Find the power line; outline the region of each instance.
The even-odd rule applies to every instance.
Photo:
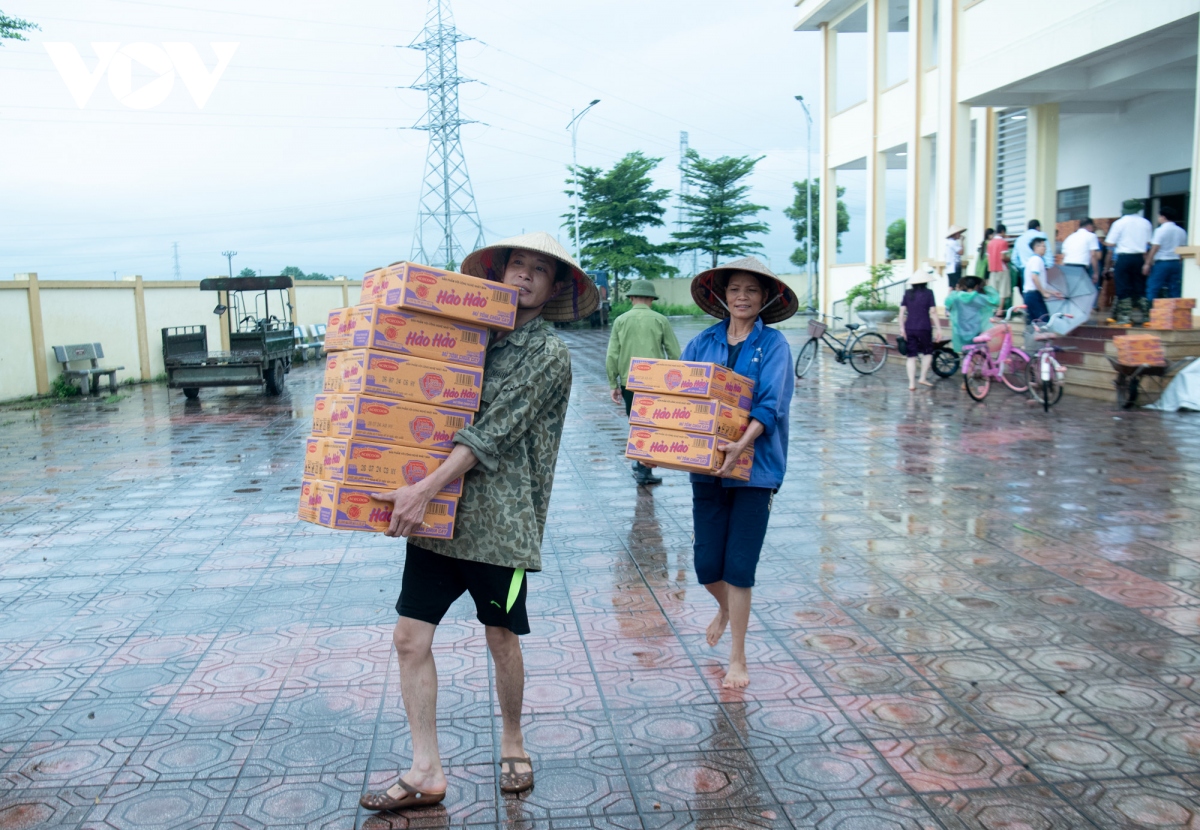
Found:
[[[457,43],[470,39],[455,30],[449,0],[430,0],[426,24],[420,40],[408,47],[426,52],[426,69],[411,89],[426,91],[428,106],[424,121],[414,128],[428,131],[429,142],[411,258],[420,262],[454,269],[466,253],[459,238],[465,236],[474,236],[473,248],[483,247],[484,236],[461,144],[460,126],[473,122],[460,118],[458,87],[469,80],[460,76],[457,70]]]

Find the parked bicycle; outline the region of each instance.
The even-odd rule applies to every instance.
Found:
[[[1041,402],[1045,412],[1062,398],[1066,369],[1057,361],[1055,354],[1070,348],[1057,346],[1051,342],[1057,335],[1050,329],[1056,320],[1062,318],[1071,319],[1072,315],[1058,312],[1045,319],[1031,320],[1030,323],[1036,332],[1031,339],[1040,346],[1028,365],[1027,372],[1028,389],[1034,399]]]
[[[857,371],[863,374],[872,374],[882,367],[891,347],[883,336],[874,330],[857,331],[862,324],[847,323],[845,327],[849,333],[844,341],[828,332],[828,325],[816,319],[809,319],[808,326],[809,339],[801,348],[795,364],[796,378],[802,378],[814,362],[821,342],[825,343],[833,353],[838,363],[848,362]],[[836,322],[844,318],[824,315],[815,315]],[[816,313],[811,308],[809,313]]]
[[[982,402],[987,396],[992,380],[1003,382],[1011,391],[1021,394],[1028,391],[1027,367],[1030,361],[1028,354],[1022,350],[1013,346],[1011,326],[1007,322],[1017,307],[1009,309],[1004,319],[991,329],[978,336],[963,350],[962,369],[966,391],[971,398]],[[991,351],[990,342],[997,337],[1001,338],[1000,348],[994,357]]]
[[[960,368],[960,355],[952,349],[950,338],[934,341],[933,358],[931,366],[935,374],[944,379],[951,378]],[[897,350],[899,354],[907,356],[907,341],[901,336],[897,343]],[[902,348],[901,340],[905,341]]]

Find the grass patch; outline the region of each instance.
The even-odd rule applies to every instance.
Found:
[[[667,316],[683,316],[702,317],[707,315],[694,303],[684,304],[675,304],[652,302],[651,309]],[[623,300],[612,305],[610,313],[610,319],[614,319],[632,308],[632,302],[628,300]]]

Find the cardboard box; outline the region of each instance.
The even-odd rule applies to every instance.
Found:
[[[354,310],[354,320],[348,333],[349,343],[348,348],[369,348],[480,368],[484,366],[488,339],[488,329],[422,313],[394,310],[379,306],[357,306]]]
[[[315,436],[310,436],[306,441],[306,449],[303,474],[305,478],[319,479],[333,481],[344,481],[348,452],[348,441],[343,439]]]
[[[475,411],[479,409],[483,375],[482,370],[459,366],[440,361],[404,356],[375,350],[361,349],[341,353],[342,374],[340,388],[342,393],[362,393]]]
[[[636,461],[647,462],[666,468],[709,475],[714,475],[724,462],[725,454],[717,449],[718,441],[724,440],[715,435],[705,435],[652,428],[633,425],[630,429],[626,453],[626,457]],[[749,481],[753,460],[753,447],[749,447],[738,459],[731,478]]]
[[[347,348],[345,336],[345,324],[352,308],[335,308],[328,313],[324,347],[326,352],[330,353],[343,350]]]
[[[314,396],[312,434],[316,436],[326,436],[330,434],[331,417],[333,409],[333,395],[322,393]]]
[[[629,418],[630,424],[680,431],[717,435],[730,440],[738,440],[748,426],[749,416],[744,410],[736,409],[721,401],[702,398],[689,398],[650,393],[635,393]]]
[[[751,407],[753,382],[718,364],[703,362],[675,361],[646,358],[633,358],[627,375],[625,387],[635,392],[654,392],[692,397],[706,397],[722,401],[730,406],[748,411]]]
[[[405,262],[397,262],[389,266],[378,282],[375,296],[378,303],[389,308],[426,312],[497,329],[510,330],[514,329],[517,306],[517,289],[502,284],[432,267]]]
[[[324,510],[324,515],[332,516],[334,507],[336,503],[336,487],[335,483],[313,479],[303,479],[301,483],[301,494],[298,515],[301,520],[317,524],[321,524],[320,518]]]
[[[1160,308],[1176,310],[1177,309],[1194,309],[1197,301],[1193,298],[1158,298],[1153,300],[1152,305],[1152,311]]]
[[[472,413],[450,408],[436,407],[401,400],[364,395],[335,396],[331,432],[332,437],[353,438],[428,449],[450,450],[454,447],[453,437],[458,430],[472,423]]]
[[[445,462],[450,453],[355,439],[345,443],[341,475],[330,476],[333,480],[352,485],[391,490],[421,481]],[[458,477],[446,485],[437,495],[456,499],[462,495],[463,479]],[[326,455],[335,454],[337,447],[326,448]]]
[[[366,272],[363,278],[362,286],[360,291],[359,304],[376,303],[376,291],[386,268],[380,267]]]
[[[317,512],[316,506],[313,502],[313,496],[316,489],[316,480],[306,478],[302,480],[301,485],[298,511],[298,515],[301,520],[309,522],[316,523]]]
[[[344,367],[343,353],[339,351],[330,351],[326,357],[326,367],[324,375],[323,392],[333,394],[341,393],[342,376]]]
[[[382,490],[311,479],[310,502],[307,508],[302,507],[301,518],[333,529],[369,532],[384,532],[391,521],[392,503],[377,499]],[[452,539],[457,506],[455,499],[435,498],[429,502],[424,519],[425,527],[411,535],[415,537]]]

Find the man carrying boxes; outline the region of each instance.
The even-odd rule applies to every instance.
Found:
[[[540,548],[571,384],[569,349],[546,323],[584,318],[598,307],[598,294],[590,279],[547,233],[534,233],[508,239],[471,253],[462,263],[463,273],[517,288],[518,302],[512,332],[495,336],[487,348],[481,402],[473,422],[455,432],[450,456],[423,479],[380,496],[393,504],[387,535],[410,537],[420,530],[430,504],[460,476],[463,480],[453,539],[409,539],[394,639],[399,661],[402,695],[412,734],[413,764],[389,790],[364,794],[359,802],[368,810],[392,810],[437,804],[445,797],[446,781],[439,756],[436,728],[437,675],[431,647],[436,628],[448,608],[465,591],[471,593],[494,660],[503,728],[501,739],[501,790],[509,794],[533,788],[532,760],[525,754],[520,722],[525,674],[518,636],[528,633],[525,572],[541,570]],[[396,287],[385,275],[375,285],[387,293],[387,307],[403,304],[408,288]],[[481,300],[467,284],[453,308],[467,308]],[[454,299],[427,291],[423,301]]]
[[[727,688],[743,688],[750,682],[744,649],[757,564],[765,536],[774,492],[781,486],[786,469],[789,409],[794,386],[790,349],[782,333],[765,325],[790,318],[799,306],[794,292],[757,259],[748,257],[698,274],[692,282],[692,298],[706,312],[722,321],[694,337],[676,366],[631,367],[629,386],[635,389],[641,375],[672,394],[706,397],[737,412],[715,409],[713,423],[703,422],[712,435],[665,430],[642,440],[652,453],[698,452],[697,466],[683,465],[692,471],[695,569],[699,581],[718,602],[718,611],[707,630],[707,643],[715,647],[728,625],[732,628],[730,663],[722,684]],[[636,457],[642,427],[634,421],[627,456]],[[673,405],[662,407],[664,414],[691,422],[693,414]],[[653,405],[644,416],[636,398],[633,418],[657,418]],[[711,439],[717,452],[704,458]]]
[[[680,355],[680,347],[669,320],[650,307],[658,295],[652,281],[638,279],[626,292],[632,303],[632,308],[613,323],[606,358],[606,370],[614,404],[624,402],[628,417],[631,410],[633,394],[627,387],[621,373],[627,371],[633,358],[663,358],[676,361]],[[650,468],[635,459],[633,463],[633,476],[638,485],[660,484],[663,480],[655,476]]]

